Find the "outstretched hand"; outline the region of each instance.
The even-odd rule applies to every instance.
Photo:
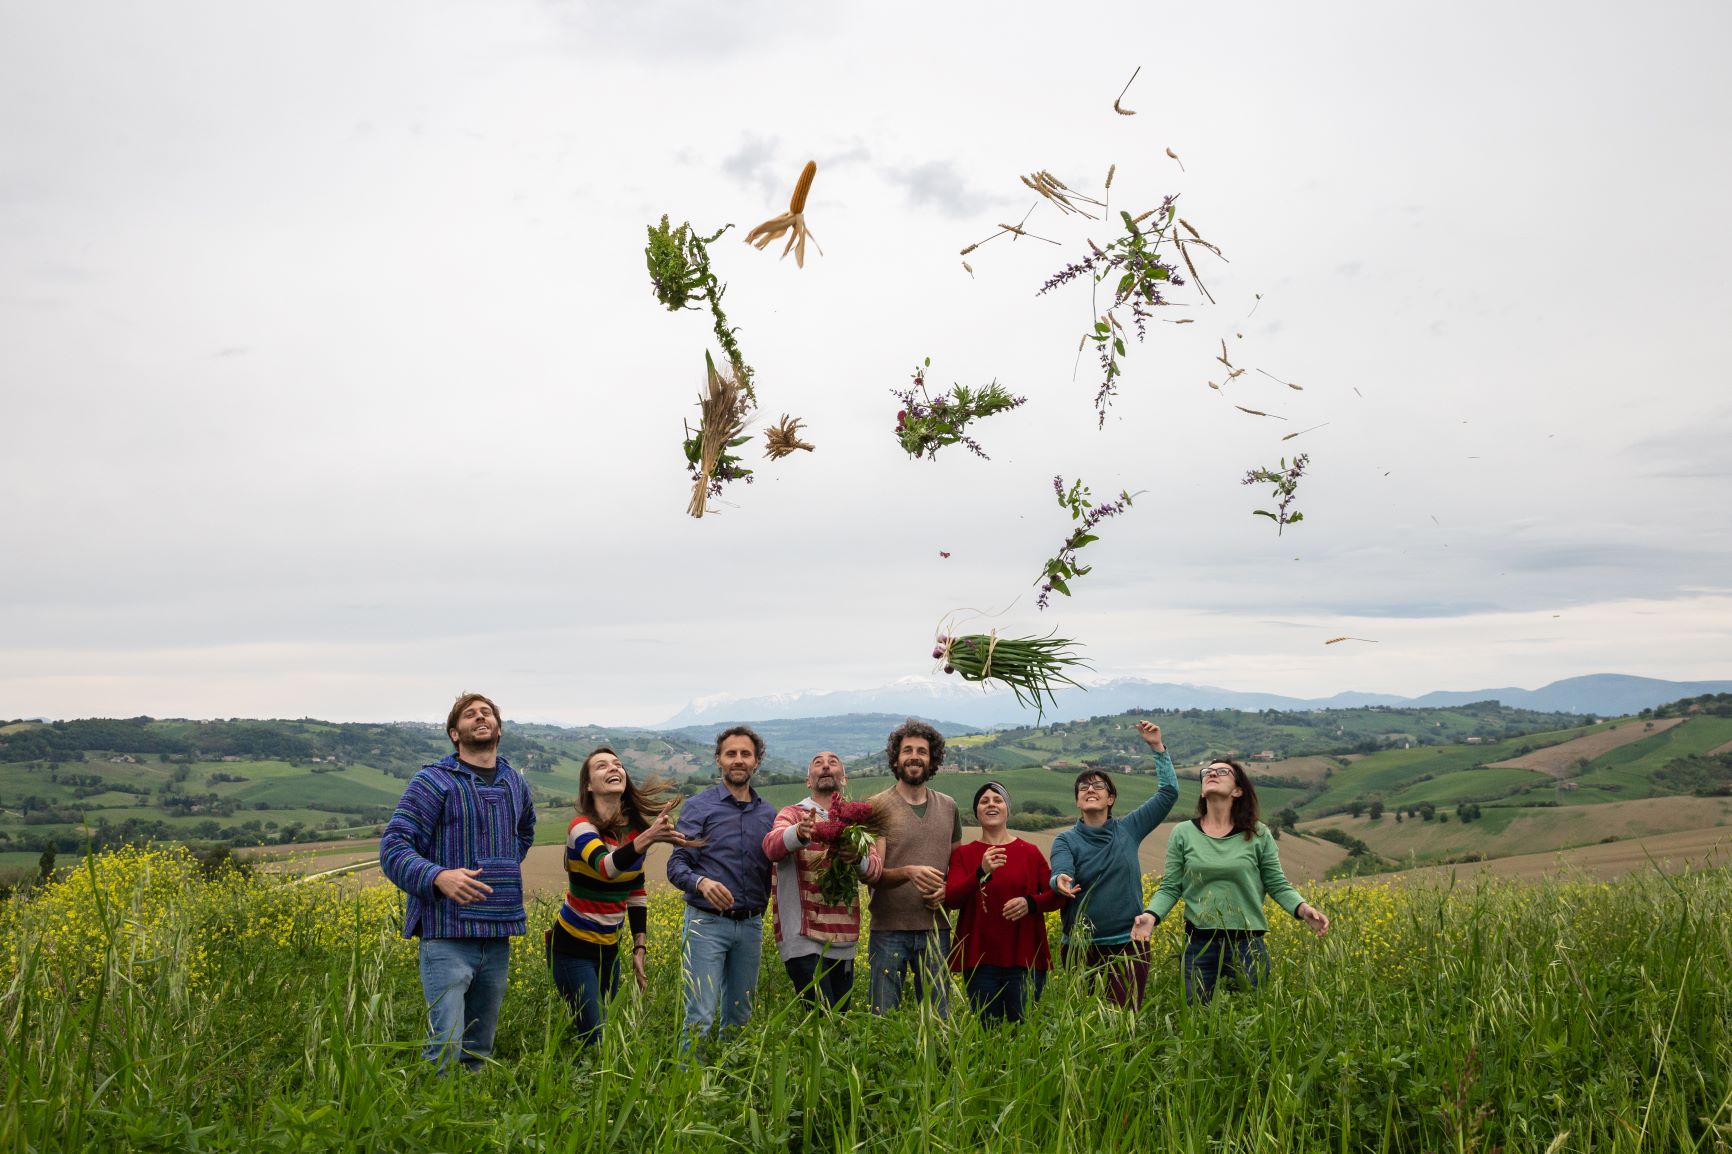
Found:
[[[1319,939],[1324,937],[1330,927],[1330,919],[1324,914],[1309,903],[1305,902],[1300,904],[1296,911],[1298,917],[1308,925]]]
[[[688,838],[677,830],[674,823],[673,812],[679,805],[681,799],[677,798],[664,807],[652,822],[633,839],[635,847],[641,852],[646,852],[654,844],[672,844],[678,846],[685,846],[691,843]]]
[[[1080,892],[1080,888],[1068,874],[1058,874],[1054,880],[1054,889],[1066,899],[1074,899]]]

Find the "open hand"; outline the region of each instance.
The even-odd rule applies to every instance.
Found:
[[[1300,905],[1297,909],[1297,914],[1312,930],[1318,938],[1322,938],[1328,931],[1330,924],[1330,919],[1323,913],[1307,902]]]
[[[806,843],[811,840],[813,830],[817,822],[817,815],[816,810],[805,810],[801,819],[794,827],[795,833],[800,842]]]
[[[1054,880],[1054,889],[1067,899],[1074,899],[1081,891],[1069,874],[1059,874]]]
[[[672,812],[679,804],[677,799],[661,811],[653,821],[633,839],[634,844],[640,852],[646,852],[654,844],[671,844],[683,846],[689,843],[686,837],[675,828]]]
[[[1144,720],[1137,722],[1137,729],[1139,734],[1152,750],[1159,752],[1165,752],[1165,747],[1161,729],[1159,725]]]
[[[1130,937],[1133,942],[1141,943],[1149,941],[1156,924],[1156,920],[1152,914],[1145,911],[1134,919],[1130,933]]]

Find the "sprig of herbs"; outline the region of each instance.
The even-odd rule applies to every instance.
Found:
[[[1287,525],[1303,521],[1303,513],[1296,510],[1288,512],[1295,498],[1295,491],[1309,460],[1309,455],[1302,453],[1294,458],[1290,466],[1283,456],[1277,469],[1259,468],[1248,470],[1241,483],[1245,485],[1269,483],[1275,486],[1271,494],[1278,500],[1275,512],[1261,509],[1254,510],[1253,515],[1264,516],[1276,522],[1279,536]]]
[[[659,225],[648,226],[645,255],[655,297],[669,310],[695,309],[706,303],[712,314],[714,333],[729,362],[735,378],[754,408],[756,399],[752,384],[753,370],[745,362],[736,338],[737,328],[730,326],[721,307],[721,300],[726,288],[711,269],[708,247],[733,225],[726,224],[708,236],[700,236],[687,221],[677,228],[671,228],[668,216],[664,214]]]
[[[1036,605],[1044,611],[1053,592],[1071,596],[1067,581],[1087,574],[1093,567],[1078,563],[1077,552],[1100,538],[1092,531],[1099,522],[1122,513],[1131,507],[1134,494],[1122,490],[1118,499],[1097,505],[1091,504],[1091,490],[1078,479],[1066,488],[1062,476],[1054,476],[1053,484],[1058,504],[1069,511],[1073,519],[1082,522],[1065,541],[1057,555],[1047,560],[1036,583],[1041,589]]]
[[[935,458],[939,448],[960,443],[982,459],[989,457],[977,442],[963,431],[970,422],[1018,407],[1026,402],[1026,397],[1014,396],[995,382],[974,390],[959,384],[935,397],[928,395],[925,384],[925,370],[930,367],[930,358],[925,358],[921,366],[914,370],[910,387],[905,390],[890,390],[901,403],[895,428],[897,440],[911,457]]]
[[[1182,261],[1204,295],[1208,296],[1185,247],[1198,244],[1219,257],[1219,248],[1202,239],[1189,224],[1176,216],[1176,196],[1167,196],[1158,207],[1135,216],[1120,210],[1124,233],[1102,248],[1089,241],[1090,254],[1062,268],[1046,281],[1036,295],[1043,295],[1087,275],[1094,288],[1112,280],[1112,301],[1084,334],[1078,350],[1093,341],[1102,370],[1102,382],[1094,399],[1099,427],[1104,427],[1106,413],[1118,391],[1118,381],[1122,373],[1121,359],[1127,354],[1126,330],[1117,313],[1127,312],[1139,343],[1144,340],[1153,309],[1171,304],[1164,293],[1168,287],[1184,287],[1188,282],[1161,250],[1164,246]]]

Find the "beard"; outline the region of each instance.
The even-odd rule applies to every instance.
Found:
[[[912,786],[925,783],[931,775],[930,765],[923,763],[902,763],[896,767],[896,777],[903,782]]]

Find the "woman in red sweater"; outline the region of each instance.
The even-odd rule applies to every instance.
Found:
[[[1033,974],[1033,997],[1037,998],[1051,963],[1044,913],[1058,909],[1066,900],[1049,886],[1049,865],[1037,846],[1011,835],[1006,828],[1010,810],[1008,791],[998,782],[986,782],[974,796],[974,812],[982,832],[981,840],[956,846],[950,858],[944,904],[959,911],[956,939],[950,957],[951,968],[965,977],[970,1002],[984,1022],[1021,1021],[1029,996],[1029,980]]]

